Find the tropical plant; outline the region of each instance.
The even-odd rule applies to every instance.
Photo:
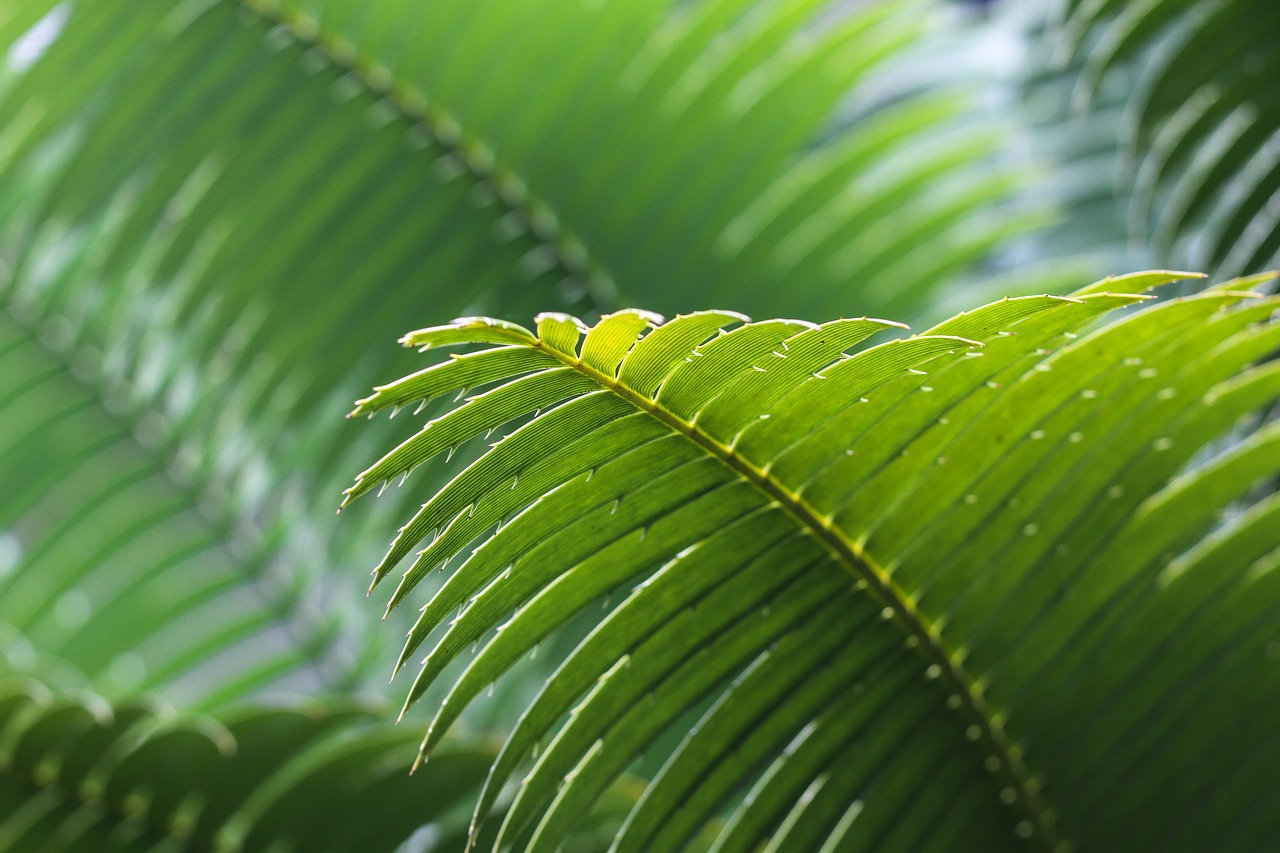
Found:
[[[1086,229],[1092,240],[1106,239],[1109,201],[1120,200],[1119,217],[1109,231],[1156,263],[1186,264],[1231,276],[1280,263],[1280,146],[1280,97],[1275,86],[1280,60],[1273,46],[1280,35],[1280,17],[1274,4],[1258,0],[1137,2],[1063,0],[1055,4],[1035,42],[1048,67],[1031,90],[1053,116],[1042,137],[1064,149],[1075,193],[1092,186],[1074,200],[1081,213],[1072,230]]]
[[[885,86],[892,65],[928,38],[927,2],[832,14],[821,3],[577,4],[421,4],[6,0],[0,3],[0,385],[0,484],[0,675],[20,673],[55,690],[90,690],[125,708],[139,690],[230,723],[281,689],[323,696],[372,689],[384,638],[352,596],[350,567],[372,560],[396,504],[362,524],[332,524],[332,499],[353,460],[390,435],[342,430],[339,415],[360,386],[410,363],[374,343],[400,330],[404,315],[616,305],[628,293],[674,309],[719,293],[752,308],[843,304],[857,281],[865,303],[916,313],[931,292],[963,276],[1004,236],[1023,232],[1035,218],[1015,199],[1019,167],[1000,153],[1001,128],[972,120],[969,95],[953,88]],[[8,756],[4,778],[24,814],[63,815]],[[66,711],[40,725],[50,739],[77,737],[85,715]],[[519,685],[472,721],[486,729],[528,691]],[[39,715],[31,710],[9,720],[18,739]],[[523,77],[539,80],[537,99],[510,83]]]
[[[393,518],[410,513],[408,488],[333,523],[333,500],[358,462],[407,436],[400,422],[345,426],[339,415],[370,382],[414,369],[413,356],[382,344],[409,326],[474,312],[521,318],[548,307],[594,319],[628,304],[674,313],[720,303],[757,314],[826,317],[857,310],[918,320],[1001,293],[1055,292],[1059,282],[1085,280],[1069,254],[1093,240],[1026,239],[1046,219],[1041,176],[1023,155],[1025,122],[955,50],[978,19],[937,0],[694,0],[690,2],[470,0],[0,0],[0,660],[0,817],[1,849],[62,843],[188,846],[198,801],[232,803],[232,775],[199,778],[158,754],[177,743],[252,748],[260,719],[316,720],[316,743],[258,785],[253,814],[334,777],[326,756],[359,755],[342,767],[388,801],[410,802],[452,774],[453,758],[434,762],[412,780],[386,775],[404,733],[387,734],[374,701],[391,638],[356,594],[353,567],[375,562]],[[434,752],[470,756],[455,785],[465,800],[490,733],[505,734],[551,672],[593,631],[600,614],[583,613],[543,643],[541,654],[460,716],[459,737]],[[422,823],[409,847],[456,841],[454,817],[421,805],[414,816],[347,815],[363,846],[392,845]],[[124,810],[89,801],[60,756],[94,732],[120,731],[135,718],[144,722],[97,764]],[[290,824],[253,836],[241,812],[206,812],[199,841],[287,844]],[[636,791],[625,785],[567,843],[598,850]],[[153,796],[127,775],[138,766],[188,799],[142,808]],[[680,738],[652,739],[641,775],[657,773]],[[1111,4],[1084,4],[1060,20],[1109,20]],[[502,815],[511,794],[493,781],[482,797]],[[432,460],[418,476],[440,486],[447,467]],[[156,711],[140,691],[178,708],[177,723]],[[476,522],[467,518],[437,550],[455,547]],[[479,460],[484,442],[459,447],[458,462]],[[154,740],[149,731],[210,732]],[[399,608],[388,620],[414,630]],[[443,581],[422,577],[418,595]]]
[[[915,309],[945,275],[957,276],[1000,235],[1027,227],[1008,204],[1013,174],[990,156],[996,134],[962,117],[964,97],[939,91],[877,95],[877,73],[925,30],[919,9],[881,4],[814,30],[819,3],[695,4],[668,10],[642,3],[538,5],[539,28],[523,0],[495,9],[461,1],[423,4],[212,2],[21,3],[0,5],[7,56],[0,113],[0,257],[6,266],[0,336],[6,417],[0,427],[7,571],[0,578],[0,619],[12,668],[112,696],[157,689],[186,707],[217,708],[273,685],[337,690],[368,684],[381,641],[351,597],[348,567],[373,557],[386,521],[333,526],[330,495],[341,489],[341,459],[368,452],[336,416],[368,381],[409,364],[371,343],[401,332],[404,316],[608,303],[619,289],[673,309],[731,289],[739,305],[843,303],[855,275],[866,304]],[[808,149],[852,86],[863,94],[859,122],[838,126],[825,146]],[[507,77],[537,75],[542,95],[530,100]],[[583,48],[560,63],[546,59],[572,33]]]
[[[423,404],[461,389],[472,392],[364,471],[347,493],[353,499],[470,440],[506,431],[408,521],[375,571],[375,585],[424,542],[389,599],[395,608],[434,570],[479,543],[426,603],[395,668],[429,647],[405,708],[453,662],[473,654],[439,706],[419,753],[429,755],[467,703],[580,613],[592,624],[525,711],[494,764],[476,810],[476,832],[511,776],[532,759],[493,847],[553,851],[611,781],[668,732],[685,733],[626,820],[613,850],[677,850],[729,810],[712,849],[868,850],[1040,849],[1259,850],[1280,840],[1280,744],[1270,712],[1279,698],[1280,494],[1265,484],[1280,471],[1280,430],[1256,416],[1280,396],[1278,300],[1251,292],[1270,277],[1236,280],[1100,323],[1103,315],[1145,300],[1144,291],[1187,274],[1147,273],[1104,280],[1068,296],[1006,299],[955,317],[919,335],[858,348],[893,324],[864,318],[815,324],[705,311],[663,320],[643,311],[614,312],[590,327],[565,314],[540,314],[535,332],[501,320],[472,317],[406,334],[404,345],[471,348],[376,390],[352,414]]]
[[[0,687],[0,850],[315,850],[390,849],[423,824],[434,824],[421,849],[456,850],[456,835],[467,830],[455,807],[479,787],[492,752],[455,743],[441,754],[441,771],[427,784],[405,785],[402,752],[408,745],[407,735],[382,727],[383,714],[346,702],[311,703],[303,708],[261,708],[237,712],[220,719],[180,716],[154,703],[124,702],[114,706],[90,695],[53,695],[39,683],[11,682]],[[367,813],[369,821],[351,821],[350,809]]]

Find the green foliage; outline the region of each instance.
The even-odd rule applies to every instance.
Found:
[[[1280,186],[1280,159],[1276,144],[1280,128],[1280,55],[1273,48],[1280,36],[1280,14],[1269,0],[1229,0],[1209,4],[1177,0],[1131,3],[1060,0],[1059,17],[1043,37],[1059,64],[1069,68],[1077,106],[1104,113],[1120,107],[1122,116],[1104,119],[1119,126],[1119,150],[1111,168],[1120,174],[1119,188],[1128,202],[1128,231],[1161,262],[1192,265],[1234,275],[1280,262],[1280,219],[1275,208]],[[1097,124],[1086,117],[1098,137]]]
[[[1280,747],[1267,712],[1280,696],[1274,624],[1280,593],[1280,499],[1268,484],[1280,469],[1280,431],[1255,417],[1280,396],[1278,300],[1251,292],[1270,276],[1229,282],[1104,321],[1105,314],[1146,301],[1145,290],[1187,275],[1158,272],[1107,279],[1068,296],[1007,299],[954,317],[919,335],[866,347],[866,339],[895,325],[873,319],[751,322],[736,313],[700,312],[671,319],[622,310],[589,327],[567,314],[540,314],[535,332],[504,321],[472,317],[405,335],[406,347],[473,347],[375,391],[352,414],[371,414],[464,390],[455,403],[361,474],[346,495],[354,499],[469,441],[501,435],[413,515],[375,571],[375,584],[424,543],[391,596],[391,607],[411,597],[430,572],[476,545],[426,603],[396,666],[429,648],[405,708],[455,660],[464,660],[421,745],[430,755],[466,704],[579,614],[592,626],[526,709],[494,765],[476,811],[478,828],[512,774],[531,761],[494,846],[553,851],[609,783],[668,731],[686,733],[628,818],[614,850],[677,849],[729,810],[713,849],[1004,849],[1024,838],[1040,849],[1259,849],[1277,840]]]
[[[478,837],[600,850],[635,806],[620,846],[769,843],[775,846],[1004,844],[1018,826],[1100,847],[1122,820],[1136,842],[1227,845],[1275,841],[1262,785],[1275,751],[1263,728],[1275,678],[1245,679],[1270,654],[1267,557],[1240,579],[1243,562],[1274,548],[1274,428],[1234,418],[1274,397],[1266,303],[1227,287],[1090,330],[1156,278],[1125,279],[1074,299],[1014,299],[944,323],[929,334],[872,348],[858,338],[898,332],[882,321],[750,323],[734,312],[693,312],[670,322],[618,307],[639,303],[670,314],[721,303],[762,316],[938,316],[982,293],[1050,290],[1077,266],[1062,254],[1124,238],[1088,209],[1067,212],[1096,226],[1080,241],[1022,241],[1045,219],[1042,186],[1022,155],[1025,117],[946,53],[944,5],[926,0],[840,4],[811,0],[490,0],[0,0],[0,674],[31,677],[0,695],[0,849],[205,846],[206,841],[388,849],[439,811],[441,850],[464,843],[451,805],[416,800],[424,789],[489,816]],[[1273,51],[1275,15],[1256,0],[1218,3],[1068,4],[1048,32],[1095,105],[1130,101],[1131,126],[1093,108],[1081,136],[1110,164],[1121,135],[1133,169],[1134,247],[1234,272],[1275,259]],[[407,489],[333,524],[333,499],[359,460],[404,441],[351,495],[411,469],[438,487],[450,455],[466,470],[429,501],[378,568],[380,578],[428,541],[393,600],[432,598],[417,624],[396,608],[384,632],[356,594],[352,567],[374,563],[393,519],[417,510]],[[343,700],[286,711],[245,710],[268,692],[329,696],[381,690],[378,665],[399,628],[412,632],[400,663],[435,648],[411,695],[432,702],[453,690],[429,739],[433,760],[411,786],[396,773],[404,737]],[[407,326],[470,313],[522,317],[548,307],[600,321],[548,314],[535,334],[496,320],[436,328],[417,344],[474,344],[467,353],[380,390],[359,409],[372,414],[467,388],[475,401],[429,403],[430,429],[414,439],[396,421],[357,428],[338,417],[361,387],[415,369],[413,356],[383,344]],[[503,733],[528,703],[500,757],[443,737],[451,724]],[[1005,458],[987,444],[998,416],[1045,435]],[[88,791],[64,774],[70,754],[94,755],[108,787]],[[1183,772],[1196,767],[1173,793],[1110,784],[1131,766],[1158,780]],[[1130,684],[1113,644],[1149,651],[1153,678]],[[608,784],[629,766],[657,779],[640,802]],[[1098,380],[1079,401],[1031,366]],[[666,374],[711,336],[738,327],[686,368],[674,384]],[[155,692],[183,710],[172,720],[133,696]],[[301,740],[246,747],[278,724]],[[546,743],[524,788],[504,784]],[[996,783],[973,784],[974,768],[994,755]],[[1163,701],[1172,711],[1159,726],[1137,717]],[[1178,736],[1205,753],[1159,752]],[[1035,136],[1040,155],[1064,128]],[[487,640],[469,670],[462,650]],[[1229,31],[1231,49],[1201,47]],[[1048,279],[1026,272],[1051,258]]]
[[[306,592],[299,582],[268,597],[257,595],[247,579],[269,569],[271,541],[227,511],[235,504],[209,486],[242,449],[224,445],[209,455],[190,439],[217,403],[211,397],[158,411],[140,402],[126,382],[111,383],[112,366],[99,371],[85,342],[54,338],[56,324],[47,323],[43,340],[30,328],[0,317],[0,395],[5,407],[0,475],[8,485],[0,516],[6,549],[0,574],[0,622],[8,667],[66,686],[88,686],[109,696],[167,687],[175,701],[216,706],[279,678],[282,673],[313,670],[324,652],[322,641],[335,625],[297,620],[298,635],[288,638],[279,631]],[[210,443],[232,440],[226,418],[208,433]],[[119,346],[110,354],[118,369],[129,363],[130,348]],[[261,506],[264,495],[237,495],[246,510]],[[189,383],[184,393],[200,393]]]
[[[493,753],[480,747],[451,744],[424,779],[408,779],[400,755],[408,746],[406,734],[378,725],[383,716],[347,702],[315,703],[305,707],[244,710],[218,718],[178,716],[152,704],[134,701],[112,706],[92,695],[53,695],[36,684],[11,682],[0,685],[0,850],[217,850],[223,851],[392,849],[420,827],[428,826],[423,850],[456,850],[466,829],[465,814],[456,808],[478,789]]]
[[[340,473],[395,431],[358,435],[336,417],[357,389],[410,363],[376,342],[401,331],[406,317],[563,306],[587,312],[629,296],[676,309],[722,293],[745,307],[865,304],[918,312],[928,291],[966,272],[996,241],[1033,223],[1010,199],[1016,175],[998,155],[998,132],[964,117],[968,98],[955,90],[884,88],[885,71],[930,28],[923,4],[886,4],[832,17],[819,2],[662,4],[502,3],[233,2],[229,0],[0,3],[0,43],[9,49],[0,77],[0,387],[7,416],[0,422],[1,527],[0,626],[8,668],[117,697],[142,688],[212,710],[267,688],[339,689],[366,684],[381,640],[351,595],[345,567],[370,560],[396,507],[361,527],[331,524]],[[536,81],[537,98],[511,81]]]

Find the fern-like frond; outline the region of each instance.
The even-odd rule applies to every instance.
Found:
[[[466,805],[482,782],[493,752],[481,745],[452,744],[423,779],[409,779],[397,757],[408,747],[407,736],[388,727],[383,716],[351,703],[239,710],[215,718],[183,716],[142,700],[112,705],[88,693],[53,694],[33,682],[0,683],[0,850],[159,850],[394,850],[420,828],[421,850],[457,851],[466,839]]]
[[[44,9],[62,28],[45,53],[23,63],[0,110],[8,129],[3,189],[50,172],[49,187],[35,190],[37,219],[79,224],[124,191],[134,196],[127,242],[109,255],[112,269],[129,265],[143,238],[159,229],[177,232],[157,271],[172,275],[194,251],[207,289],[226,294],[222,312],[251,299],[267,282],[293,281],[266,310],[295,324],[318,292],[335,304],[316,315],[350,316],[341,298],[407,280],[433,283],[430,303],[546,304],[553,289],[607,301],[613,287],[662,307],[685,308],[691,292],[738,297],[752,307],[776,308],[778,278],[802,282],[787,297],[817,308],[856,287],[871,304],[916,312],[925,289],[963,272],[1001,237],[1029,226],[1026,211],[1004,210],[1013,175],[989,156],[1002,145],[1000,128],[978,129],[964,115],[970,100],[959,92],[910,93],[891,109],[877,109],[878,75],[933,26],[928,3],[876,3],[855,12],[832,12],[824,2],[651,4],[497,3],[373,4],[349,1],[220,0],[208,3],[55,4],[25,3],[7,31],[12,46]],[[830,127],[840,104],[856,103],[856,124]],[[309,336],[296,327],[280,357],[296,356]],[[360,337],[334,338],[330,347],[351,357]],[[474,297],[442,286],[464,280]],[[536,100],[513,79],[537,84]],[[131,26],[117,26],[126,7]]]
[[[1123,99],[1122,150],[1123,194],[1130,195],[1130,233],[1151,244],[1158,257],[1232,274],[1273,265],[1280,256],[1280,221],[1275,202],[1280,196],[1280,92],[1274,82],[1280,74],[1280,54],[1274,47],[1280,35],[1280,15],[1268,0],[1238,0],[1209,4],[1182,1],[1129,3],[1062,1],[1059,24],[1048,32],[1063,62],[1076,66],[1076,101],[1083,103]]]
[[[425,605],[396,667],[429,649],[405,706],[462,659],[419,753],[429,755],[469,701],[569,623],[592,625],[529,705],[496,761],[476,811],[477,829],[514,773],[530,763],[495,846],[552,851],[611,781],[669,732],[685,733],[614,842],[616,850],[677,849],[729,810],[714,849],[999,849],[1025,840],[1042,849],[1204,849],[1252,849],[1277,835],[1277,741],[1265,710],[1279,697],[1271,629],[1279,602],[1277,498],[1266,484],[1280,468],[1280,433],[1268,425],[1223,448],[1215,442],[1279,396],[1277,301],[1250,292],[1268,277],[1234,281],[1101,322],[1107,313],[1146,301],[1144,290],[1187,274],[1156,272],[1107,279],[1069,296],[1007,299],[952,318],[920,335],[868,346],[867,338],[896,324],[862,318],[817,324],[702,311],[665,321],[644,312],[620,311],[589,327],[566,314],[540,314],[535,330],[480,317],[409,333],[402,342],[423,350],[471,344],[472,348],[374,392],[352,414],[369,414],[464,389],[455,404],[362,473],[346,495],[352,500],[477,437],[498,436],[408,521],[375,571],[375,584],[411,555],[390,606],[411,598],[426,575],[447,563],[457,567]]]
[[[217,468],[243,456],[222,419],[210,435],[227,443],[217,457],[203,457],[195,444],[178,438],[184,428],[211,414],[210,399],[178,401],[170,395],[199,394],[187,375],[157,394],[161,406],[128,380],[130,369],[118,359],[132,349],[127,341],[115,341],[103,364],[73,329],[28,312],[25,324],[0,315],[0,482],[5,484],[0,520],[5,553],[0,571],[0,671],[34,674],[63,686],[87,687],[110,698],[142,690],[162,690],[188,706],[214,707],[282,681],[315,690],[329,677],[323,671],[337,620],[305,613],[305,587],[273,560],[276,531],[252,527],[223,508],[229,504],[246,510],[262,505],[266,484],[250,477],[228,478]],[[140,366],[153,375],[158,363]],[[228,495],[217,488],[243,489]]]
[[[333,413],[373,376],[409,368],[374,342],[402,329],[402,316],[561,307],[592,311],[619,289],[668,306],[719,291],[760,306],[782,294],[798,308],[827,305],[856,281],[870,304],[918,311],[924,291],[966,269],[998,239],[1029,221],[1005,209],[1011,175],[990,157],[999,135],[965,124],[966,97],[942,90],[879,104],[876,75],[931,28],[921,8],[882,4],[846,15],[809,0],[771,4],[716,3],[434,3],[110,0],[102,2],[0,1],[0,306],[5,362],[1,534],[18,556],[0,579],[0,609],[13,669],[28,671],[32,656],[59,657],[73,682],[108,694],[138,686],[218,704],[284,678],[332,687],[361,679],[359,660],[378,653],[330,569],[374,554],[383,523],[332,532],[314,459],[344,459],[396,434],[342,431]],[[846,98],[856,101],[857,122],[833,119]],[[913,205],[918,193],[947,198],[946,205]]]

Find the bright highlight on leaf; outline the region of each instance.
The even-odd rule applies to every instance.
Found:
[[[615,850],[674,850],[710,832],[716,850],[795,849],[1192,849],[1211,838],[1241,850],[1280,831],[1276,739],[1255,739],[1280,693],[1271,626],[1280,603],[1280,500],[1265,484],[1280,470],[1280,431],[1244,419],[1280,397],[1278,299],[1251,292],[1267,275],[1106,317],[1150,299],[1145,290],[1190,274],[1158,272],[1110,278],[1065,297],[1010,298],[961,314],[921,334],[872,345],[869,338],[898,324],[863,318],[817,324],[706,311],[669,319],[623,310],[589,327],[566,315],[540,315],[536,332],[496,320],[468,319],[406,335],[409,347],[472,346],[361,400],[355,413],[370,414],[464,391],[456,403],[357,477],[347,501],[400,477],[429,458],[494,431],[490,447],[420,508],[374,571],[375,585],[410,557],[389,606],[414,598],[423,579],[457,555],[459,567],[428,597],[395,668],[425,653],[406,710],[458,659],[466,662],[428,728],[419,759],[431,753],[466,705],[573,618],[593,625],[529,705],[494,764],[477,806],[473,832],[481,829],[507,784],[524,772],[494,847],[554,851],[613,781],[673,729],[684,735],[629,816]],[[1179,779],[1171,790],[1127,784],[1139,767],[1146,779]]]

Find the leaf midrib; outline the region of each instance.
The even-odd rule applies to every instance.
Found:
[[[598,305],[613,302],[614,279],[576,233],[564,226],[558,212],[543,199],[530,192],[526,181],[497,158],[493,147],[470,131],[453,113],[427,97],[422,90],[374,58],[361,53],[354,43],[324,26],[307,12],[277,0],[224,0],[271,25],[281,28],[333,67],[349,75],[366,92],[384,100],[403,121],[426,132],[434,145],[458,158],[473,181],[490,189],[540,248],[548,250],[562,274],[585,287]],[[487,165],[468,150],[467,141],[478,143],[478,148],[493,159]],[[517,178],[518,185],[507,185],[500,177],[505,170]],[[443,133],[443,126],[458,128],[457,133]],[[551,218],[536,215],[539,209],[551,212]],[[581,251],[575,254],[565,247],[575,247]]]
[[[1022,749],[1009,738],[1000,715],[987,704],[982,684],[964,667],[964,655],[942,636],[941,625],[922,612],[909,594],[894,582],[889,571],[834,523],[832,514],[824,514],[771,473],[768,464],[760,466],[698,427],[695,420],[686,421],[654,400],[627,387],[616,378],[538,340],[529,344],[581,373],[681,435],[739,475],[792,517],[800,527],[826,548],[865,591],[885,607],[885,620],[895,622],[907,637],[907,646],[917,649],[928,662],[928,676],[945,684],[948,707],[965,717],[967,737],[1000,765],[988,771],[1000,784],[1002,802],[1008,796],[1003,792],[1011,790],[1014,798],[1007,804],[1019,819],[1014,831],[1029,844],[1049,852],[1069,849],[1056,830],[1053,815],[1039,795],[1039,786],[1023,762]]]
[[[169,432],[158,442],[146,441],[140,418],[150,409],[150,401],[141,409],[131,407],[122,412],[114,412],[107,402],[110,396],[107,377],[98,370],[87,378],[78,376],[75,367],[78,357],[86,353],[83,341],[77,340],[65,347],[51,345],[41,339],[40,331],[51,316],[63,316],[60,305],[51,306],[48,314],[38,313],[28,318],[14,310],[13,294],[0,292],[0,323],[8,323],[17,335],[26,337],[56,368],[48,377],[71,382],[85,391],[88,406],[93,408],[98,416],[119,426],[120,432],[112,441],[124,439],[131,442],[131,450],[139,454],[144,468],[138,476],[160,476],[174,492],[179,503],[188,508],[215,507],[214,515],[200,511],[202,529],[216,541],[225,542],[232,523],[243,514],[226,501],[209,499],[214,480],[208,477],[176,478],[170,473],[179,444],[176,433]],[[298,646],[310,646],[320,634],[284,597],[272,595],[257,582],[252,572],[245,571],[243,559],[236,574],[239,582],[263,604],[271,618],[295,639]],[[232,680],[216,686],[199,704],[220,704],[214,700]],[[253,552],[261,549],[260,544],[244,543]],[[184,611],[174,618],[187,616]],[[152,687],[164,687],[161,682]]]

